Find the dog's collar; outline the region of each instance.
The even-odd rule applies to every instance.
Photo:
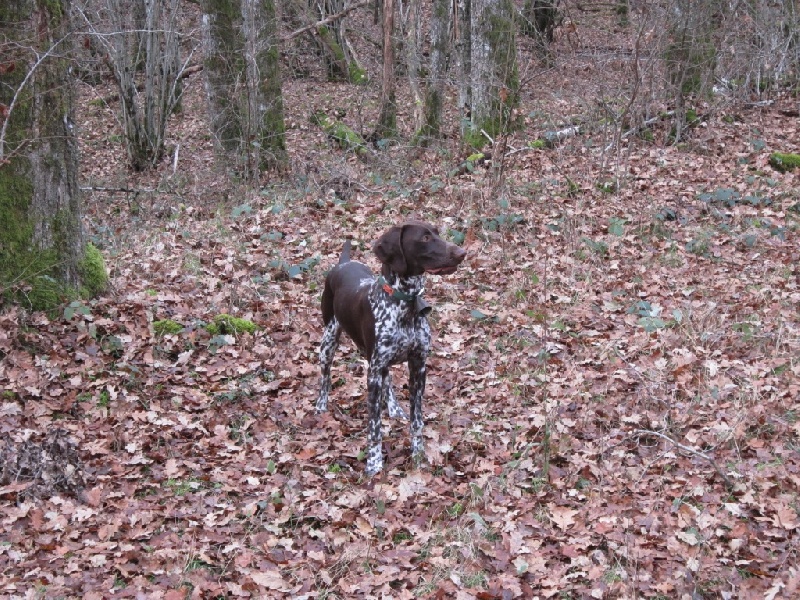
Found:
[[[382,276],[378,278],[377,282],[386,294],[398,300],[413,303],[414,311],[419,315],[423,317],[427,316],[433,308],[421,297],[425,290],[423,286],[417,293],[411,294],[393,289]]]
[[[411,294],[392,288],[382,275],[378,280],[378,283],[386,294],[401,301],[412,302],[421,297],[425,290],[423,286],[420,291],[414,294]]]

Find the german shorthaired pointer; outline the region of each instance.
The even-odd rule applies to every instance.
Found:
[[[368,448],[366,472],[370,477],[383,469],[381,421],[381,405],[386,403],[390,417],[408,418],[398,403],[392,388],[390,365],[408,360],[411,420],[410,424],[412,456],[417,457],[423,450],[422,435],[423,421],[421,411],[426,378],[426,361],[430,346],[431,333],[426,316],[431,308],[421,297],[424,291],[424,273],[451,274],[465,258],[466,252],[459,247],[443,240],[434,226],[414,221],[390,228],[374,243],[373,250],[382,264],[382,276],[376,279],[364,264],[350,260],[350,241],[346,242],[339,262],[327,276],[322,297],[322,313],[325,326],[320,348],[321,388],[316,407],[317,412],[326,411],[331,386],[330,373],[333,358],[342,329],[351,337],[368,361]]]

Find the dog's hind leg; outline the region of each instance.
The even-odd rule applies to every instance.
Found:
[[[316,406],[317,413],[326,411],[331,387],[331,368],[335,352],[338,346],[342,328],[334,316],[325,327],[322,339],[320,345],[319,353],[321,372],[320,391]]]

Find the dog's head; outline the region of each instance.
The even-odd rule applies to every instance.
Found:
[[[466,256],[466,251],[458,246],[442,239],[437,228],[430,224],[419,221],[410,221],[401,225],[395,226],[386,231],[374,244],[373,250],[383,266],[384,275],[388,275],[387,269],[401,277],[415,276],[428,273],[444,275],[454,273]]]

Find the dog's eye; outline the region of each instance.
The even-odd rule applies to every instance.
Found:
[[[423,236],[422,240],[423,242],[427,242],[431,241],[432,238],[431,238],[430,234],[427,234]]]

